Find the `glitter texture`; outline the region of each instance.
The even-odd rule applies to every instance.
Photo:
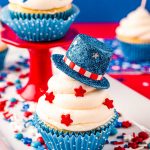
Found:
[[[87,35],[79,34],[73,41],[68,50],[66,54],[67,57],[76,64],[86,70],[93,73],[101,75],[104,75],[106,71],[109,64],[110,58],[112,54],[112,51],[103,43],[99,41],[98,40],[88,36]],[[101,80],[93,80],[85,76],[80,74],[73,70],[68,66],[67,66],[63,60],[64,55],[54,54],[52,57],[56,67],[68,75],[77,80],[92,87],[100,89],[106,89],[110,87],[109,83],[106,78],[102,77],[104,78]],[[92,57],[96,54],[97,54],[96,57]]]

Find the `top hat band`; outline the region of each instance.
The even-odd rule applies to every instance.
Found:
[[[64,59],[65,64],[68,66],[73,70],[84,76],[89,78],[93,80],[102,80],[103,76],[103,75],[96,74],[88,71],[83,68],[81,68],[81,67],[77,65],[68,58],[66,57],[68,56],[64,56],[63,61]]]

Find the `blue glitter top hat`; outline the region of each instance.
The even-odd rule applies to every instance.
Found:
[[[76,36],[76,37],[73,41],[68,50],[65,56],[58,54],[54,54],[52,57],[55,64],[57,68],[64,72],[64,73],[77,80],[89,86],[100,89],[106,89],[110,87],[108,80],[104,77],[103,77],[106,71],[109,64],[110,59],[112,55],[112,51],[103,43],[94,38],[91,37],[83,34],[80,34]]]

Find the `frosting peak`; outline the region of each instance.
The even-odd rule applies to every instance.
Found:
[[[56,8],[60,8],[68,5],[72,3],[73,0],[9,0],[10,3],[16,4],[29,9],[42,10],[48,10]]]
[[[133,38],[138,38],[144,40],[150,40],[150,14],[146,9],[142,7],[138,7],[137,9],[128,14],[126,18],[122,19],[120,22],[120,24],[116,31],[117,35],[122,36]]]
[[[40,98],[37,107],[37,113],[41,120],[59,129],[71,131],[86,131],[94,129],[104,124],[112,118],[114,114],[114,110],[112,106],[114,106],[111,104],[112,109],[105,105],[110,101],[108,99],[105,104],[104,102],[108,97],[108,90],[98,90],[92,87],[90,87],[84,84],[79,82],[68,76],[63,73],[57,75],[56,75],[55,75],[49,80],[48,85],[49,88],[47,92],[49,93],[53,92],[51,99],[51,101],[45,100],[47,99],[45,95]],[[62,123],[65,120],[61,120],[63,115],[64,119],[69,118],[70,122],[68,126]],[[78,91],[78,89],[80,93],[76,94]]]

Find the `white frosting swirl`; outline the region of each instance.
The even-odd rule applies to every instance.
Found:
[[[72,3],[73,0],[28,0],[24,2],[22,1],[24,0],[9,0],[10,3],[16,4],[26,8],[40,10],[47,10],[56,8],[60,8],[68,5]]]
[[[133,38],[137,38],[145,40],[150,40],[150,14],[145,8],[141,7],[140,7],[128,14],[128,16],[120,21],[120,24],[116,31],[117,35],[122,36]]]
[[[49,102],[45,100],[45,96],[42,96],[39,100],[37,107],[37,111],[36,111],[41,120],[54,126],[60,129],[71,131],[86,131],[94,129],[104,124],[110,120],[114,115],[114,109],[108,109],[107,106],[103,105],[103,103],[108,96],[108,90],[98,90],[94,88],[90,87],[75,80],[62,73],[63,74],[55,75],[50,79],[48,83],[48,88],[49,86],[48,92],[53,92],[55,96],[53,103],[49,103]],[[70,116],[73,121],[74,122],[70,124],[72,125],[67,126],[61,123],[61,116],[62,114],[67,115],[65,114],[70,114]],[[78,86],[82,86],[82,88],[86,90],[84,97],[76,97],[75,94],[74,89],[80,87]]]

